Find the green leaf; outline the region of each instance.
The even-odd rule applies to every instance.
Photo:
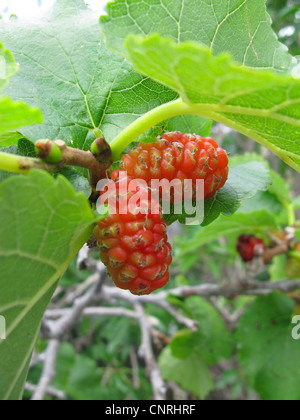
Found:
[[[75,190],[75,191],[80,192],[81,192],[87,197],[85,198],[89,198],[91,194],[91,187],[87,178],[78,173],[76,170],[71,167],[66,167],[58,172],[59,175],[62,175],[67,178],[67,179],[71,184]]]
[[[292,200],[291,199],[289,187],[288,183],[277,173],[275,171],[271,171],[272,179],[272,184],[269,188],[269,192],[277,198],[280,203],[284,206],[290,204]]]
[[[14,75],[17,71],[18,67],[11,52],[9,50],[5,49],[3,45],[0,41],[0,92],[3,90],[7,83],[9,78]]]
[[[195,354],[185,359],[178,359],[173,356],[170,348],[168,345],[162,352],[159,357],[159,365],[164,379],[173,381],[179,384],[184,389],[193,393],[203,400],[213,388],[213,382],[208,368],[202,358]]]
[[[300,208],[300,196],[297,197],[293,200],[292,205],[293,205],[295,210],[299,210]]]
[[[199,324],[197,333],[194,333],[197,339],[197,353],[204,359],[207,364],[211,365],[216,363],[222,359],[228,359],[232,353],[232,343],[228,332],[221,317],[212,306],[212,305],[202,298],[195,296],[185,299],[185,306],[188,311],[193,314],[193,318],[198,321]]]
[[[100,370],[97,366],[95,360],[80,354],[76,354],[75,349],[68,343],[65,342],[58,357],[58,374],[55,382],[58,387],[63,387],[64,391],[72,398],[79,400],[97,400],[101,394],[101,384],[102,376]]]
[[[36,158],[37,156],[35,148],[34,143],[27,139],[23,138],[21,138],[18,142],[18,154],[25,157],[31,157]]]
[[[245,153],[242,155],[237,155],[229,157],[229,166],[231,167],[251,162],[258,162],[263,163],[269,170],[269,163],[265,158],[264,160],[263,156],[256,153]]]
[[[249,162],[243,164],[230,167],[229,176],[225,186],[212,198],[205,201],[205,219],[201,226],[207,226],[218,218],[220,214],[227,216],[233,215],[240,207],[243,200],[251,199],[259,191],[264,191],[267,189],[270,182],[270,175],[265,165],[260,162]]]
[[[31,108],[26,104],[22,102],[15,102],[8,98],[4,97],[5,98],[0,99],[0,132],[4,133],[15,130],[27,125],[37,124],[42,123],[43,119],[41,112],[36,108]],[[0,147],[9,146],[12,144],[10,138],[10,141],[1,141],[4,140],[0,138]]]
[[[101,384],[102,376],[100,370],[96,365],[96,361],[81,354],[77,354],[73,346],[68,343],[64,343],[59,352],[57,360],[57,368],[56,376],[54,383],[59,389],[63,389],[71,398],[78,400],[99,400],[99,396],[101,395]]]
[[[23,137],[22,135],[16,132],[10,132],[6,133],[1,133],[0,136],[0,147],[9,147],[13,145],[17,145],[20,139],[24,138]],[[3,153],[3,150],[2,151]]]
[[[27,177],[22,176],[12,177],[0,185],[0,265],[1,269],[0,288],[0,314],[6,318],[7,328],[7,339],[0,342],[0,369],[1,373],[0,390],[0,400],[13,400],[21,397],[29,363],[43,314],[55,289],[57,282],[84,243],[91,235],[94,216],[84,195],[75,193],[72,187],[63,177],[59,177],[56,181],[49,175],[39,171],[33,171]]]
[[[259,191],[267,190],[267,184],[270,183],[269,173],[265,165],[260,162],[248,162],[243,164],[230,167],[229,176],[227,181],[224,187],[216,193],[216,195],[212,198],[204,201],[204,219],[201,225],[203,226],[207,226],[213,222],[222,214],[226,216],[232,216],[240,207],[243,200],[247,200],[253,197]],[[165,214],[164,217],[168,224],[171,224],[178,220],[180,223],[185,224],[187,218],[188,220],[191,216],[184,213],[179,215],[174,212],[175,210],[171,208],[170,214]],[[194,207],[198,204],[194,201]]]
[[[288,219],[287,206],[291,201],[289,187],[285,180],[277,173],[271,170],[269,171],[272,178],[272,182],[268,187],[268,191],[259,191],[252,199],[244,201],[238,211],[242,213],[251,213],[257,210],[266,210],[273,214],[279,224],[285,225],[288,224]],[[269,169],[269,164],[261,155],[247,153],[243,156],[238,155],[230,159],[230,167],[249,162],[261,162]]]
[[[107,16],[101,17],[101,25],[107,39],[108,45],[115,50],[125,54],[124,40],[129,34],[144,35],[156,33],[171,38],[176,42],[196,41],[211,48],[214,53],[229,51],[235,60],[246,65],[256,67],[274,67],[281,70],[290,67],[292,59],[288,52],[286,47],[279,43],[271,27],[271,20],[266,11],[265,0],[246,1],[242,0],[227,1],[199,0],[117,0],[107,5]]]
[[[173,40],[161,38],[158,34],[147,38],[136,36],[130,36],[126,43],[129,57],[137,71],[145,75],[177,92],[181,97],[187,108],[181,107],[181,112],[197,114],[220,122],[250,137],[268,148],[296,170],[300,171],[300,146],[299,142],[300,128],[300,80],[286,74],[280,74],[259,69],[243,67],[235,63],[227,53],[214,56],[208,48],[195,43],[189,42],[178,45]]]
[[[292,300],[283,294],[274,293],[266,297],[257,298],[247,309],[238,325],[237,336],[239,351],[239,356],[244,372],[255,389],[264,400],[300,400],[300,368],[299,363],[300,353],[299,342],[292,339],[292,328],[294,327],[291,322],[294,309],[294,304]]]
[[[182,306],[188,316],[198,321],[199,324],[197,332],[192,332],[189,330],[181,330],[175,334],[169,345],[173,356],[180,359],[185,359],[195,354],[201,357],[207,364],[211,365],[216,363],[222,359],[228,359],[232,353],[232,343],[228,332],[221,317],[212,306],[205,300],[199,297],[194,296],[186,299]]]
[[[286,280],[289,276],[287,273],[287,269],[288,259],[288,258],[287,254],[286,254],[276,256],[272,259],[272,263],[270,267],[269,271],[271,278],[272,281],[275,282]],[[299,270],[298,269],[297,272],[298,270],[297,274],[298,276]]]
[[[184,115],[180,116],[174,117],[167,121],[166,131],[179,131],[183,133],[190,133],[199,135],[203,137],[207,137],[211,134],[212,121],[198,116],[192,115]]]
[[[0,147],[8,147],[17,143],[20,137],[17,133],[6,133],[12,131],[27,125],[41,123],[43,118],[41,112],[35,108],[31,108],[23,102],[13,102],[10,98],[4,97],[0,97]],[[7,84],[9,78],[17,72],[18,67],[11,52],[4,48],[3,44],[0,41],[0,91],[2,91]]]
[[[220,216],[220,218],[211,225],[200,229],[193,237],[189,237],[188,241],[182,241],[180,246],[181,250],[180,257],[204,245],[220,238],[221,237],[237,237],[241,234],[247,233],[260,234],[266,230],[273,229],[277,229],[278,227],[273,215],[264,209],[250,213],[238,213],[231,217]]]
[[[195,351],[197,347],[198,343],[198,336],[190,330],[180,330],[175,334],[170,343],[171,352],[173,356],[179,359],[184,359],[191,356]]]
[[[48,18],[44,20],[36,20],[29,25],[25,25],[20,21],[0,22],[0,38],[14,54],[15,58],[20,64],[20,69],[4,92],[16,100],[26,100],[30,105],[42,109],[45,123],[22,129],[21,134],[34,141],[42,138],[61,139],[74,147],[87,150],[92,141],[102,133],[109,142],[136,118],[154,108],[176,98],[177,94],[134,72],[130,63],[123,57],[114,53],[106,47],[99,28],[99,14],[89,9],[83,0],[58,0]]]
[[[252,199],[244,201],[238,211],[242,213],[251,213],[258,210],[265,210],[269,211],[277,220],[279,215],[283,214],[286,216],[286,212],[283,208],[281,203],[279,202],[277,198],[268,191],[263,192],[258,192]],[[286,224],[288,219],[285,216]]]

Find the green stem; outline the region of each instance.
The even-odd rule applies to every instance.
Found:
[[[114,162],[124,150],[128,146],[143,133],[152,127],[162,122],[175,116],[186,114],[193,114],[200,112],[197,106],[197,112],[195,110],[195,105],[191,106],[185,103],[180,99],[175,101],[167,103],[150,111],[139,118],[121,132],[110,144],[112,153],[112,158]],[[204,112],[204,106],[203,109]]]
[[[291,204],[289,204],[285,206],[287,210],[288,214],[288,223],[290,227],[293,227],[295,225],[296,221],[295,213],[294,208],[295,207]]]
[[[295,258],[296,259],[300,259],[300,252],[294,251],[290,251],[288,255],[291,257]]]
[[[143,115],[126,128],[111,142],[112,158],[114,162],[125,149],[128,146],[142,134],[152,127],[175,116],[184,115],[198,115],[221,123],[249,137],[270,150],[291,167],[300,173],[300,168],[288,154],[248,128],[226,117],[226,115],[235,111],[226,105],[221,106],[216,104],[189,104],[182,101],[182,98],[178,100],[164,104]],[[247,114],[247,110],[243,113],[241,109],[239,113]]]
[[[58,162],[48,163],[45,160],[37,158],[28,158],[16,155],[0,152],[0,170],[21,174],[26,174],[33,169],[40,169],[51,173],[62,169],[67,166],[76,166],[88,169],[91,187],[96,188],[98,181],[106,177],[106,173],[111,164],[110,155],[110,150],[108,145],[104,139],[98,139],[98,153],[96,157],[89,151],[85,151],[74,148],[67,147],[66,143],[60,140],[56,140],[55,142],[47,141],[48,147],[58,150],[59,153],[54,153],[54,159]],[[39,142],[36,144],[41,147],[43,143]],[[49,157],[46,153],[46,158]]]
[[[38,159],[30,158],[26,158],[19,156],[0,152],[0,170],[21,174],[26,174],[33,168],[45,169],[45,164]]]

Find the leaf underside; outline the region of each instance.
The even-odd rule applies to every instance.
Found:
[[[251,68],[243,67],[233,62],[228,54],[213,56],[208,48],[194,43],[177,44],[170,40],[155,35],[147,38],[130,36],[126,43],[129,57],[136,70],[162,83],[179,94],[184,102],[190,105],[189,112],[201,114],[223,123],[247,135],[267,147],[295,169],[300,171],[300,80],[295,78],[290,74],[283,74]]]

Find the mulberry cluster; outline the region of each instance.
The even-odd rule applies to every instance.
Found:
[[[151,197],[150,181],[155,180],[172,180],[179,179],[184,187],[183,181],[187,179],[192,180],[192,196],[195,200],[197,196],[197,180],[204,180],[204,199],[212,198],[219,189],[223,187],[228,177],[228,158],[226,152],[220,148],[213,139],[177,132],[171,132],[159,137],[155,143],[145,144],[140,144],[122,157],[119,170],[113,172],[111,177],[115,188],[109,197],[106,193],[106,200],[104,204],[108,204],[110,198],[115,198],[115,211],[96,224],[95,234],[100,251],[101,258],[107,267],[108,271],[117,287],[128,290],[137,295],[143,295],[148,294],[166,285],[169,280],[169,267],[172,261],[172,249],[167,238],[167,227],[162,215],[160,203]],[[121,187],[125,181],[127,187],[125,195]],[[144,184],[138,183],[136,179],[144,180]]]

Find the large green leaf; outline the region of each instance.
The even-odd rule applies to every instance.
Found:
[[[233,215],[239,208],[243,200],[251,199],[259,191],[263,191],[267,190],[270,179],[270,175],[265,165],[260,162],[249,162],[243,164],[230,167],[229,176],[225,186],[212,198],[205,201],[205,218],[202,225],[206,226],[213,222],[221,214],[228,216]]]
[[[108,141],[112,140],[121,130],[147,111],[177,97],[176,93],[134,72],[130,63],[123,57],[114,53],[106,47],[99,29],[99,15],[89,9],[83,0],[58,0],[50,17],[44,20],[36,20],[28,26],[20,21],[0,22],[0,38],[13,53],[20,66],[20,70],[5,90],[6,94],[17,100],[26,100],[30,105],[37,106],[42,110],[45,118],[43,124],[26,128],[21,131],[24,136],[35,141],[41,138],[60,138],[75,147],[87,150],[94,137],[100,135],[100,129]]]
[[[27,372],[28,366],[44,310],[48,304],[57,283],[78,251],[91,234],[94,217],[88,202],[82,193],[77,194],[63,176],[54,181],[50,175],[38,171],[34,171],[26,177],[22,176],[12,177],[0,185],[0,310],[0,314],[6,318],[7,328],[7,339],[0,342],[0,400],[20,398]]]
[[[251,305],[247,309],[238,326],[237,337],[239,349],[239,356],[245,373],[255,389],[263,399],[270,400],[300,400],[300,367],[299,363],[300,353],[300,349],[299,342],[292,339],[292,316],[294,309],[294,304],[292,300],[283,294],[274,293],[266,297],[259,298]]]
[[[212,306],[205,299],[195,296],[186,299],[184,303],[184,308],[193,319],[197,320],[199,324],[197,332],[192,332],[189,330],[183,330],[178,332],[171,341],[170,346],[173,356],[177,358],[186,358],[195,353],[200,356],[207,364],[211,365],[216,363],[222,359],[228,359],[232,353],[232,344],[227,330],[221,317]]]
[[[199,397],[199,398],[204,399],[213,388],[213,382],[209,370],[207,366],[201,357],[194,353],[190,357],[183,359],[179,359],[174,357],[169,346],[161,352],[159,359],[159,365],[164,379],[173,381],[179,384],[182,388],[191,392]]]
[[[265,191],[270,182],[270,174],[264,163],[260,162],[247,162],[230,168],[228,180],[223,188],[219,190],[213,198],[205,200],[204,205],[204,219],[201,225],[206,226],[210,224],[218,218],[222,214],[226,216],[231,216],[239,209],[243,200],[247,200],[255,196],[258,191]],[[163,215],[168,224],[171,224],[177,220],[182,224],[186,224],[186,219],[190,219],[191,216],[184,213],[179,215],[175,214],[169,214]],[[198,205],[195,201],[194,206]]]
[[[118,0],[107,5],[107,16],[101,17],[101,25],[109,46],[113,49],[127,56],[128,52],[124,47],[124,39],[129,35],[147,35],[155,33],[173,39],[173,44],[169,41],[158,41],[159,37],[150,38],[155,42],[142,45],[133,38],[127,44],[129,56],[137,71],[174,90],[188,103],[197,103],[198,108],[191,106],[179,112],[186,113],[196,113],[221,122],[243,133],[268,147],[296,170],[300,170],[299,161],[299,121],[293,110],[300,92],[294,92],[292,78],[286,81],[286,86],[282,78],[281,89],[277,89],[277,78],[268,74],[259,78],[261,72],[242,70],[242,67],[234,65],[227,56],[211,57],[211,53],[230,53],[237,63],[261,69],[275,69],[280,72],[291,70],[297,61],[287,52],[287,48],[279,42],[271,27],[271,20],[266,11],[265,0],[233,0],[226,2],[216,2],[209,0]],[[202,49],[190,43],[181,49],[178,44],[196,40],[202,45]]]
[[[266,11],[265,0],[230,0],[226,1],[204,0],[117,0],[107,5],[107,16],[101,17],[101,23],[109,46],[115,50],[125,54],[124,40],[129,34],[145,35],[152,33],[158,33],[164,36],[172,38],[175,42],[197,41],[211,48],[214,53],[228,51],[239,62],[249,66],[260,67],[274,67],[280,70],[287,68],[291,65],[292,59],[288,53],[286,47],[279,43],[271,27],[271,20]]]
[[[278,228],[275,218],[271,213],[265,210],[258,210],[251,213],[238,213],[230,217],[222,216],[216,221],[212,225],[201,228],[193,237],[189,237],[186,241],[181,239],[180,244],[181,252],[181,256],[194,251],[198,248],[219,238],[224,236],[237,237],[241,234],[247,233],[258,234],[262,234],[265,230],[276,229]]]
[[[221,54],[215,57],[208,48],[195,43],[189,42],[178,45],[173,40],[161,38],[158,34],[146,38],[135,36],[130,36],[127,41],[128,55],[136,70],[145,75],[177,92],[181,97],[186,106],[182,105],[179,112],[188,114],[195,113],[223,123],[252,138],[261,144],[267,147],[295,169],[300,171],[300,80],[289,75],[243,67],[235,63],[228,54]]]

